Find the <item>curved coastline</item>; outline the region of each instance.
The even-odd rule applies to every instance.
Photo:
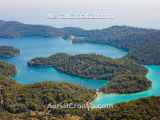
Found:
[[[71,53],[74,55],[84,53],[92,53],[101,54],[105,56],[109,56],[116,59],[126,55],[128,53],[124,51],[111,46],[87,43],[79,44],[71,44],[70,41],[65,40],[60,38],[51,38],[32,37],[28,38],[18,38],[13,40],[7,39],[0,39],[0,43],[4,45],[14,46],[14,47],[18,48],[22,51],[20,55],[16,57],[9,59],[2,58],[4,59],[1,59],[12,64],[16,65],[17,71],[16,77],[15,75],[14,78],[18,82],[24,84],[39,82],[43,80],[58,81],[75,83],[86,87],[97,89],[102,85],[106,84],[106,82],[102,81],[103,82],[100,81],[84,79],[78,77],[72,76],[67,75],[59,72],[54,69],[48,68],[38,69],[28,68],[26,65],[27,61],[34,57],[41,56],[45,57],[58,52],[65,52],[69,54]],[[39,49],[34,49],[37,48]]]
[[[113,105],[126,102],[139,99],[140,98],[142,98],[152,96],[159,96],[160,94],[158,91],[160,88],[160,86],[157,85],[158,82],[160,82],[160,78],[158,78],[158,74],[160,73],[160,66],[152,65],[146,65],[145,67],[147,68],[149,72],[148,72],[146,76],[150,81],[151,79],[152,85],[153,86],[149,89],[145,91],[136,93],[128,94],[104,94],[104,93],[99,96],[93,101],[92,102],[91,104],[93,108],[97,107],[102,106],[104,107],[109,105]]]
[[[22,83],[36,82],[37,79],[34,80],[36,81],[31,81],[27,76],[29,74],[34,78],[33,74],[34,75],[41,74],[41,73],[45,73],[45,76],[43,80],[49,80],[51,79],[46,79],[47,77],[46,76],[49,75],[49,77],[54,77],[54,72],[57,77],[54,78],[57,80],[58,80],[62,77],[66,77],[66,80],[68,80],[72,77],[57,73],[54,69],[52,70],[47,70],[48,73],[46,73],[46,69],[35,70],[26,68],[24,69],[22,69],[26,66],[24,64],[28,58],[32,58],[36,55],[33,54],[45,56],[47,55],[45,54],[49,55],[53,50],[57,51],[61,49],[57,48],[54,48],[55,42],[61,45],[61,47],[67,46],[70,47],[74,47],[65,41],[57,39],[56,41],[54,38],[54,41],[49,39],[45,41],[45,45],[47,48],[47,49],[43,47],[39,50],[32,50],[36,47],[39,47],[44,46],[44,37],[43,39],[37,38],[39,39],[31,38],[26,38],[28,39],[23,39],[23,44],[20,40],[17,45],[17,40],[19,40],[20,39],[15,39],[15,41],[12,41],[8,42],[9,38],[8,40],[1,40],[1,43],[7,45],[15,45],[15,47],[20,48],[23,52],[19,57],[10,59],[6,61],[13,64],[16,64],[18,71],[16,78],[17,82]],[[147,66],[149,72],[147,75],[147,79],[148,78],[152,81],[153,87],[150,89],[146,91],[137,93],[121,95],[114,94],[110,94],[106,95],[102,94],[98,97],[92,102],[92,105],[99,104],[99,103],[103,105],[108,104],[115,104],[129,101],[144,97],[156,95],[160,94],[160,93],[155,90],[159,89],[156,87],[153,92],[150,91],[154,89],[152,88],[156,85],[153,79],[151,78],[153,77],[150,73],[153,73],[152,68],[151,68]],[[67,49],[63,49],[66,50],[68,52],[75,52],[75,54],[77,53],[74,48],[71,48],[71,51],[68,47]],[[103,51],[99,51],[100,53],[104,52],[105,56],[109,54]],[[78,51],[81,52],[87,52],[91,49],[87,49],[84,51]],[[82,46],[87,48],[89,45],[87,44],[85,44]],[[30,46],[30,40],[32,40],[32,46]],[[79,45],[75,45],[77,49],[78,47],[79,49]],[[23,76],[23,82],[22,79],[21,79],[24,74],[25,76],[24,78]],[[92,49],[96,47],[98,46],[92,47],[90,46]],[[121,53],[121,56],[125,55],[124,54]],[[39,42],[39,45],[37,45],[37,42]],[[99,45],[98,48],[101,48]],[[30,48],[32,49],[28,49],[28,47]],[[120,57],[119,55],[118,53],[118,57]],[[111,55],[115,56],[114,54]],[[63,76],[59,77],[61,75]]]
[[[99,91],[101,91],[105,93],[115,93],[126,94],[138,92],[146,90],[151,86],[151,82],[145,78],[146,73],[147,75],[147,71],[144,66],[143,66],[128,58],[124,57],[120,59],[115,60],[110,58],[111,57],[105,57],[101,55],[91,54],[85,54],[71,55],[64,53],[57,53],[47,57],[37,57],[30,60],[27,63],[29,67],[37,67],[42,66],[46,67],[46,66],[55,68],[59,71],[66,73],[70,75],[75,75],[83,78],[100,80],[104,80],[109,81],[107,85],[99,89]]]

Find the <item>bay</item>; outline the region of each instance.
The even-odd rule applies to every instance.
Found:
[[[0,59],[3,60],[15,65],[17,69],[17,73],[15,77],[13,79],[20,83],[25,84],[38,82],[45,81],[66,82],[76,84],[92,89],[97,89],[105,85],[106,85],[107,81],[105,80],[96,80],[86,79],[66,74],[58,71],[53,68],[31,68],[27,66],[27,61],[35,57],[46,57],[50,55],[58,53],[63,52],[73,55],[78,54],[95,53],[114,58],[118,58],[123,56],[127,54],[126,52],[108,45],[103,45],[84,43],[78,44],[74,44],[70,41],[65,40],[61,38],[47,38],[33,37],[29,38],[6,39],[0,39],[0,45],[8,45],[13,46],[19,49],[20,49],[21,53],[19,56],[13,58],[7,59]]]

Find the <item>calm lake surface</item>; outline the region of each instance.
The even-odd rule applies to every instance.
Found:
[[[1,58],[1,60],[4,60],[15,65],[16,65],[17,71],[17,75],[13,78],[18,82],[24,84],[39,82],[49,80],[47,81],[63,82],[67,82],[80,85],[91,89],[97,89],[107,84],[107,82],[103,80],[94,80],[86,79],[69,75],[66,74],[58,71],[53,68],[35,68],[31,67],[31,68],[27,66],[27,61],[35,57],[46,57],[53,54],[57,53],[62,52],[68,53],[74,55],[74,54],[87,53],[95,53],[114,58],[119,58],[126,55],[128,53],[126,52],[108,45],[88,44],[89,43],[81,44],[73,44],[69,41],[66,41],[60,38],[20,38],[16,39],[0,39],[0,45],[10,45],[20,49],[22,53],[18,56],[13,58],[7,59]],[[97,106],[99,107],[108,105],[112,105],[118,103],[126,102],[132,100],[149,96],[160,96],[160,66],[149,65],[145,67],[149,70],[149,71],[146,77],[152,81],[152,88],[146,91],[132,94],[119,95],[117,94],[102,94],[97,97],[92,103],[93,107]]]
[[[50,81],[63,82],[67,82],[81,85],[82,86],[93,89],[97,89],[105,85],[107,81],[101,80],[94,80],[86,79],[69,75],[63,73],[58,71],[53,68],[32,68],[27,66],[27,61],[35,57],[43,57],[51,55],[56,53],[63,52],[68,53],[74,55],[74,54],[87,53],[94,53],[103,55],[108,56],[114,58],[118,58],[123,56],[127,54],[127,53],[119,49],[109,46],[105,45],[91,44],[86,43],[84,44],[72,44],[72,42],[71,41],[67,41],[60,38],[21,38],[16,39],[0,39],[0,45],[10,45],[20,49],[22,53],[18,56],[13,58],[7,59],[1,59],[13,64],[16,65],[17,70],[17,74],[14,78],[17,82],[25,84],[29,83],[33,83],[47,80]]]

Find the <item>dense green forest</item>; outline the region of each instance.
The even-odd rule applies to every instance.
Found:
[[[15,66],[5,62],[0,61],[0,75],[3,76],[14,76],[12,75],[16,74],[16,67]]]
[[[32,119],[37,120],[159,120],[160,118],[160,109],[159,105],[160,101],[160,97],[151,97],[147,98],[144,98],[142,99],[116,105],[110,108],[94,109],[90,109],[89,111],[86,109],[69,109],[71,110],[64,109],[58,110],[54,110],[48,113],[44,111],[39,111],[25,112],[14,114],[8,112],[4,112],[0,113],[1,117],[2,120],[10,120],[14,119],[21,120],[28,120]]]
[[[20,50],[11,46],[0,46],[0,57],[12,57],[17,56],[20,52]]]
[[[23,24],[19,22],[13,21],[6,22],[4,21],[0,21],[0,38],[34,37],[32,36],[45,37],[61,37],[65,39],[71,39],[74,35],[73,43],[85,43],[87,42],[103,44],[107,44],[129,51],[127,56],[116,60],[99,55],[91,54],[84,54],[72,56],[64,53],[55,54],[46,58],[39,57],[28,62],[29,66],[53,67],[63,72],[82,77],[103,80],[109,80],[108,85],[100,89],[100,90],[107,93],[129,93],[142,91],[147,89],[151,86],[151,82],[145,77],[147,72],[144,66],[139,64],[160,64],[160,57],[158,56],[160,53],[160,30],[146,29],[124,26],[115,26],[100,30],[84,30],[80,28],[56,28],[48,26]],[[48,104],[63,104],[72,103],[84,105],[84,104],[92,101],[96,96],[95,91],[80,87],[81,86],[64,83],[56,83],[47,81],[33,84],[22,85],[11,79],[16,73],[16,67],[8,63],[0,61],[0,120],[32,120],[30,119],[39,120],[111,120],[160,120],[160,97],[150,97],[132,101],[125,103],[117,104],[110,108],[94,109],[47,109]],[[0,57],[13,57],[19,54],[20,50],[9,46],[0,46]]]
[[[160,38],[159,33],[160,35],[160,30],[148,29],[124,26],[113,26],[105,29],[97,30],[86,30],[79,28],[74,28],[70,27],[64,28],[55,28],[50,26],[36,25],[23,24],[19,22],[13,21],[7,21],[9,22],[4,21],[0,21],[0,38],[7,38],[28,37],[32,37],[36,36],[41,37],[61,37],[65,39],[70,39],[70,36],[74,36],[73,42],[76,43],[82,43],[87,42],[103,44],[108,44],[128,51],[129,52],[128,56],[140,63],[143,64],[155,64],[159,65],[160,63],[160,57],[156,56],[160,54]]]
[[[81,87],[77,85],[73,85],[65,83],[44,82],[32,84],[24,85],[19,84],[15,81],[10,79],[11,76],[15,75],[16,71],[15,67],[12,65],[4,62],[0,62],[0,111],[3,112],[8,112],[14,114],[22,113],[32,111],[42,111],[47,108],[48,103],[49,104],[64,104],[71,103],[84,104],[87,102],[91,102],[95,97],[95,92]]]
[[[106,87],[102,88],[101,91],[108,93],[129,93],[142,91],[147,89],[151,86],[151,82],[145,78],[147,71],[142,65],[140,65],[133,60],[130,59],[126,57],[119,59],[113,59],[105,57],[100,55],[92,54],[83,54],[72,56],[69,55],[64,53],[59,53],[46,58],[36,58],[29,61],[28,64],[30,66],[48,66],[56,68],[56,69],[69,74],[75,75],[81,77],[93,79],[102,80],[109,80],[109,82]]]
[[[159,116],[160,110],[160,97],[151,97],[133,101],[127,103],[123,103],[115,105],[113,107],[97,109],[85,109],[87,108],[81,109],[67,109],[63,108],[59,109],[47,109],[47,104],[51,103],[56,104],[62,103],[60,104],[71,103],[77,103],[84,104],[89,101],[89,102],[93,100],[95,96],[95,92],[78,86],[65,83],[61,83],[45,82],[33,84],[25,85],[18,84],[16,81],[9,79],[17,72],[14,66],[10,64],[4,62],[0,62],[0,112],[0,120],[28,120],[32,119],[37,120],[90,120],[133,120],[160,120],[160,114]]]
[[[110,28],[97,31],[90,31],[88,39],[88,42],[104,43],[115,46],[116,47],[121,48],[128,51],[129,52],[128,56],[140,63],[143,64],[160,64],[160,58],[156,56],[159,54],[160,54],[160,35],[159,37],[160,32],[159,30],[147,29],[137,28],[125,26],[112,26],[114,27],[110,27]]]

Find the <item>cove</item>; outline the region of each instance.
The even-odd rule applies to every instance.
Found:
[[[148,79],[152,81],[152,87],[149,89],[145,91],[136,93],[128,94],[102,94],[98,95],[98,97],[91,103],[93,107],[104,107],[109,105],[113,105],[119,103],[127,102],[131,100],[135,100],[141,98],[152,96],[160,96],[160,84],[159,86],[160,82],[160,66],[152,65],[147,65],[146,67],[148,70],[149,71],[147,75],[146,76]]]
[[[46,57],[53,54],[61,52],[69,53],[70,54],[93,53],[99,54],[110,57],[115,58],[119,58],[126,55],[128,53],[126,52],[108,45],[102,45],[85,43],[81,44],[73,44],[69,41],[64,40],[60,38],[34,38],[29,38],[7,39],[0,39],[0,45],[8,45],[13,46],[20,49],[22,53],[18,56],[13,58],[8,59],[2,58],[0,60],[3,60],[15,65],[17,69],[17,73],[14,77],[15,80],[20,83],[25,84],[33,83],[38,82],[49,80],[49,81],[62,82],[67,82],[80,85],[91,89],[97,89],[107,84],[107,82],[103,80],[94,80],[86,79],[66,74],[58,71],[53,68],[35,68],[33,67],[31,68],[27,66],[27,61],[35,57],[41,56]],[[152,86],[149,90],[137,93],[129,94],[125,94],[121,95],[117,94],[101,94],[91,103],[93,107],[111,105],[119,103],[127,102],[128,101],[150,96],[160,96],[160,84],[159,86],[160,80],[160,66],[148,65],[146,67],[149,71],[146,77],[152,81]]]
[[[114,58],[119,58],[126,55],[128,53],[124,51],[107,45],[90,44],[88,43],[78,44],[74,44],[73,45],[71,41],[64,40],[61,38],[47,38],[29,37],[31,38],[27,38],[7,39],[0,39],[0,45],[8,45],[13,46],[19,49],[20,49],[21,53],[19,56],[12,58],[8,59],[2,58],[0,59],[15,65],[17,69],[17,73],[14,77],[15,80],[20,83],[25,84],[38,82],[45,81],[66,82],[67,82],[80,85],[91,89],[97,89],[107,84],[105,80],[94,80],[86,79],[66,74],[58,71],[53,68],[31,68],[27,66],[27,61],[28,61],[33,58],[38,57],[46,57],[56,53],[64,52],[72,55],[76,54],[87,53],[94,53]]]

